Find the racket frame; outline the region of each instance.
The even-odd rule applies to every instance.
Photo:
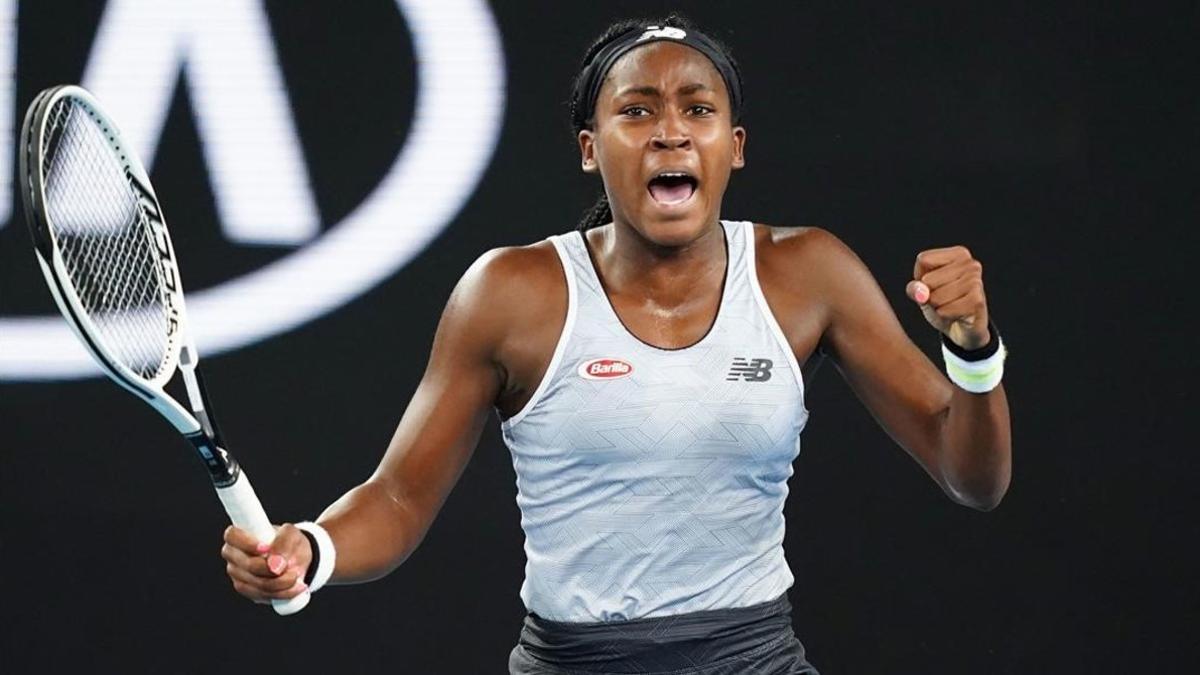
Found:
[[[124,146],[119,130],[89,91],[74,85],[62,85],[42,90],[30,105],[23,121],[18,155],[20,191],[39,266],[55,301],[68,324],[107,377],[157,410],[192,444],[209,473],[216,492],[232,521],[265,543],[274,539],[274,530],[240,465],[223,447],[208,404],[207,392],[198,368],[199,355],[187,323],[182,285],[172,244],[163,213],[146,172],[135,153]],[[59,100],[72,97],[99,125],[111,149],[120,159],[124,175],[136,192],[144,214],[152,229],[163,281],[170,325],[167,348],[154,379],[144,379],[111,355],[92,334],[102,334],[91,319],[73,284],[68,270],[47,217],[42,146],[47,117]],[[187,394],[190,411],[163,390],[178,368],[181,374]],[[301,611],[311,596],[306,592],[294,599],[272,601],[277,613],[285,615]]]
[[[58,307],[73,330],[109,378],[153,407],[192,443],[208,470],[215,486],[224,487],[236,482],[239,471],[236,461],[222,449],[208,408],[202,382],[197,374],[198,355],[188,331],[183,293],[173,247],[159,203],[144,169],[134,154],[123,147],[119,129],[102,113],[99,105],[89,92],[78,86],[63,85],[42,91],[30,106],[22,127],[19,173],[23,180],[21,193],[39,264]],[[112,356],[91,335],[99,333],[72,284],[63,282],[70,276],[47,218],[41,147],[46,120],[57,102],[68,97],[73,98],[98,124],[111,148],[121,159],[126,178],[136,191],[152,228],[167,297],[168,319],[173,328],[168,334],[168,344],[160,372],[149,383]],[[191,410],[185,409],[178,401],[162,392],[162,388],[173,376],[176,364],[183,376]]]

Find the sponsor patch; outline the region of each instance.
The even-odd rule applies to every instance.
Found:
[[[633,366],[629,363],[620,359],[608,358],[600,358],[586,361],[580,364],[577,372],[582,378],[593,380],[602,380],[618,378],[630,375],[633,371]]]
[[[731,368],[726,378],[727,381],[765,382],[771,379],[773,363],[771,359],[759,358],[750,359],[742,357],[738,357],[733,360]]]

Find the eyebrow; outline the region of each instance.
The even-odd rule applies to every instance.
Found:
[[[630,86],[617,92],[616,96],[624,96],[633,94],[660,97],[661,93],[656,87],[649,85],[644,85],[640,86]],[[702,90],[711,92],[715,90],[703,83],[696,82],[690,84],[684,85],[679,88],[677,93],[681,95],[690,95]]]

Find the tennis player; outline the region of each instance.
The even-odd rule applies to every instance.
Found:
[[[794,581],[782,549],[787,482],[805,421],[803,365],[829,356],[872,414],[954,502],[992,510],[1005,494],[1010,478],[1010,423],[1001,377],[1005,351],[988,313],[979,261],[960,245],[917,253],[907,296],[941,336],[946,376],[907,337],[873,277],[855,254],[829,232],[813,227],[783,228],[719,219],[730,172],[743,166],[746,130],[738,124],[744,95],[739,70],[727,49],[678,17],[613,25],[588,49],[571,106],[583,171],[601,177],[605,196],[586,214],[579,230],[527,246],[490,250],[458,282],[441,319],[426,372],[376,472],[328,508],[316,522],[282,526],[270,547],[235,527],[227,530],[222,554],[236,591],[258,602],[386,576],[414,552],[466,464],[493,409],[498,410],[515,469],[528,564],[520,595],[529,612],[509,662],[510,673],[815,673],[792,630],[787,591]]]

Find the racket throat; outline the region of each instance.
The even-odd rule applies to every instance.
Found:
[[[205,433],[201,431],[193,434],[188,434],[184,436],[193,446],[206,468],[215,487],[226,487],[236,482],[240,473],[240,467],[235,459],[231,456]]]
[[[208,412],[209,405],[206,388],[197,367],[198,360],[194,346],[189,336],[181,349],[179,365],[191,409],[200,425],[203,432],[217,444],[221,444],[221,438],[214,422]]]
[[[197,432],[183,434],[194,447],[209,473],[213,483],[218,488],[230,486],[237,481],[240,469],[236,461],[223,449],[219,433],[208,412],[208,400],[205,386],[197,368],[198,362],[195,347],[190,337],[182,345],[180,352],[180,369],[192,412],[202,428]]]

